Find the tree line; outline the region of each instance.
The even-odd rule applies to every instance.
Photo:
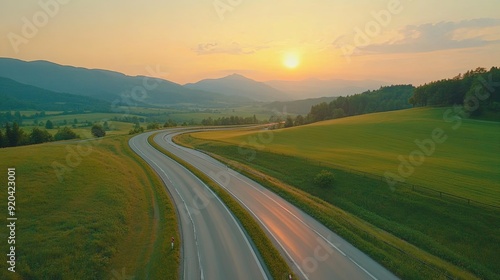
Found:
[[[371,91],[369,90],[362,93],[344,97],[339,97],[329,103],[325,102],[312,106],[309,113],[305,116],[299,115],[295,117],[287,116],[283,126],[286,127],[298,126],[315,122],[345,117],[370,113],[396,110],[412,108],[408,101],[412,95],[414,88],[412,85],[393,85],[382,87],[377,90]]]
[[[222,117],[215,119],[211,117],[201,120],[201,124],[205,126],[209,126],[230,125],[238,125],[253,124],[257,124],[260,122],[259,121],[254,114],[252,117],[242,117],[238,116]]]
[[[0,129],[0,148],[21,146],[44,143],[54,141],[68,140],[81,138],[80,136],[68,127],[59,128],[57,132],[53,135],[43,128],[35,127],[28,133],[21,129],[17,122],[13,122],[12,125],[10,123],[6,123],[4,129]],[[94,124],[91,129],[91,133],[96,137],[102,137],[106,135],[104,127],[99,124]]]
[[[478,116],[488,111],[500,112],[500,93],[498,89],[500,85],[500,69],[496,67],[492,67],[489,71],[484,68],[478,68],[468,71],[464,74],[460,74],[450,79],[444,79],[431,82],[420,86],[415,89],[413,94],[409,101],[414,107],[431,106],[450,106],[459,105],[468,108],[474,108],[474,110],[469,110],[472,116]]]

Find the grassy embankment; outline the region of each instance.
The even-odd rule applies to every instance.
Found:
[[[452,129],[456,122],[447,123],[443,119],[443,113],[447,109],[416,109],[367,115],[317,123],[312,125],[270,132],[248,131],[209,132],[183,136],[177,139],[192,146],[240,162],[235,164],[237,169],[253,168],[268,175],[250,175],[297,205],[343,236],[400,276],[410,279],[422,279],[442,277],[446,274],[465,279],[475,276],[488,279],[498,278],[500,274],[497,253],[500,249],[500,230],[496,225],[500,224],[500,209],[470,205],[463,201],[444,198],[424,192],[416,192],[405,186],[397,185],[394,192],[381,177],[385,171],[396,173],[399,165],[398,155],[406,156],[417,148],[414,140],[430,138],[433,130],[438,127],[446,133],[448,139],[440,144],[436,143],[435,153],[425,158],[424,164],[415,167],[415,172],[406,180],[413,183],[471,198],[484,203],[496,204],[500,203],[500,159],[494,155],[499,153],[500,131],[495,123],[464,120],[458,129]],[[315,187],[312,178],[323,169],[332,171],[336,177],[335,187],[327,190]],[[408,254],[400,252],[393,247],[405,250]],[[364,175],[351,169],[372,174]]]
[[[18,219],[16,223],[16,273],[8,272],[6,266],[7,241],[0,243],[0,251],[4,253],[0,279],[126,279],[133,276],[137,279],[178,279],[179,253],[177,248],[171,251],[169,242],[171,236],[179,237],[176,217],[173,206],[158,177],[128,146],[128,136],[113,136],[102,140],[58,142],[20,147],[0,149],[1,167],[0,183],[6,187],[7,168],[16,167],[16,214]],[[54,161],[60,164],[59,172],[62,182],[58,177],[53,167]],[[0,200],[7,202],[6,189],[0,193]],[[0,233],[6,241],[6,226]]]
[[[291,273],[291,269],[272,243],[263,230],[250,214],[227,192],[215,182],[206,175],[187,162],[159,146],[153,139],[156,134],[152,134],[148,139],[149,143],[158,150],[185,167],[214,191],[214,192],[224,203],[235,216],[249,236],[266,265],[271,275],[275,279],[282,279]],[[297,277],[292,273],[293,280]]]

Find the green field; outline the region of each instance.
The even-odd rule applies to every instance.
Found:
[[[6,267],[7,241],[7,228],[3,226],[0,235],[4,241],[0,243],[0,250],[4,256],[0,279],[128,279],[133,276],[137,279],[177,279],[180,253],[177,249],[170,251],[170,236],[179,237],[174,208],[159,179],[128,147],[128,136],[112,136],[101,140],[56,142],[39,145],[0,149],[0,181],[2,186],[7,186],[7,168],[16,168],[16,264],[16,273],[9,272]],[[7,187],[0,194],[4,207],[4,222],[7,215]]]
[[[392,190],[382,176],[385,171],[397,172],[399,154],[407,155],[417,148],[413,140],[429,138],[436,127],[441,127],[448,137],[447,141],[436,145],[435,153],[425,159],[423,164],[415,168],[415,173],[407,178],[409,182],[423,184],[429,187],[476,199],[482,202],[498,204],[500,190],[498,148],[499,132],[497,123],[464,120],[459,129],[453,130],[453,123],[443,122],[443,108],[431,109],[416,109],[360,116],[318,123],[312,125],[274,131],[254,130],[223,132],[207,132],[184,135],[176,139],[192,146],[247,165],[326,202],[335,208],[324,207],[313,199],[305,201],[304,195],[289,195],[290,187],[278,188],[267,180],[260,182],[294,203],[337,232],[405,279],[417,279],[442,278],[446,274],[463,279],[472,278],[458,271],[463,270],[485,279],[500,279],[500,267],[497,256],[500,249],[500,229],[494,225],[500,224],[500,209],[448,197],[442,198],[434,193],[415,191],[406,185],[398,185]],[[335,184],[331,189],[317,188],[312,179],[324,169],[335,174]],[[368,227],[352,226],[359,218],[399,239],[377,237],[379,230],[366,234]],[[414,245],[424,251],[401,255],[392,247],[387,247],[388,242],[409,253]],[[355,219],[339,213],[335,207],[352,214]],[[422,267],[420,261],[428,263]],[[361,173],[352,169],[370,173]]]
[[[500,122],[487,122],[462,119],[459,127],[456,118],[451,123],[442,119],[444,115],[448,118],[453,118],[453,114],[445,115],[447,108],[421,108],[358,116],[317,123],[305,126],[279,130],[271,133],[259,131],[209,132],[194,134],[196,138],[219,141],[231,144],[243,145],[242,150],[248,148],[306,158],[324,165],[343,169],[361,171],[383,177],[388,172],[399,175],[398,168],[401,162],[397,157],[401,155],[408,161],[410,153],[420,149],[414,142],[432,138],[432,133],[436,128],[442,130],[447,138],[443,143],[435,143],[435,152],[424,158],[423,164],[414,166],[414,171],[410,176],[402,177],[408,183],[421,185],[449,193],[500,206],[500,156]]]
[[[65,121],[69,124],[73,124],[74,119],[77,119],[79,123],[82,122],[103,122],[107,120],[108,122],[115,117],[120,118],[124,116],[124,113],[88,113],[84,114],[71,114],[53,115],[49,115],[37,120],[45,122],[50,119],[55,124],[59,124]],[[142,117],[137,115],[126,115],[128,117]],[[32,120],[27,120],[26,123],[32,123]]]
[[[54,126],[67,126],[72,127],[75,119],[77,120],[76,127],[76,132],[83,136],[86,127],[80,128],[87,123],[91,123],[98,122],[102,124],[106,120],[112,129],[107,134],[126,134],[135,124],[117,121],[112,119],[134,118],[143,119],[145,123],[141,123],[144,127],[149,123],[156,122],[162,125],[168,120],[172,120],[176,122],[180,125],[184,123],[191,124],[200,124],[202,120],[210,117],[214,119],[233,116],[246,117],[251,117],[255,115],[258,120],[263,122],[268,121],[271,116],[279,113],[263,107],[260,105],[249,105],[231,108],[203,109],[189,109],[163,108],[127,107],[119,107],[117,113],[97,113],[93,112],[74,114],[63,114],[55,111],[45,112],[45,116],[36,119],[43,127],[47,120],[53,122]],[[30,131],[34,126],[34,119],[24,119],[22,125],[26,131]],[[21,115],[29,116],[42,112],[38,111],[20,111]],[[48,132],[55,134],[56,130]],[[15,112],[9,111],[13,114]]]

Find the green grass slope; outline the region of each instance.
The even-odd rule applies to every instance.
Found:
[[[421,108],[364,115],[317,123],[310,125],[275,131],[263,141],[259,141],[259,134],[263,135],[261,131],[225,132],[210,132],[194,134],[196,138],[219,141],[239,145],[243,147],[306,158],[329,166],[366,172],[383,177],[388,172],[399,176],[407,182],[424,186],[487,203],[500,205],[500,156],[500,122],[487,122],[464,119],[458,119],[457,115],[447,108]],[[398,157],[401,156],[410,163],[410,153],[421,150],[415,141],[432,140],[432,135],[434,130],[444,132],[440,139],[447,139],[441,143],[434,142],[434,152],[424,156],[423,161],[417,154],[414,158],[416,165],[412,165],[413,173],[403,168],[403,177],[398,170],[402,162]]]
[[[6,267],[7,239],[7,230],[4,225],[0,231],[1,239],[6,241],[0,243],[0,252],[4,251],[0,279],[128,279],[133,276],[137,279],[176,279],[178,275],[179,252],[170,250],[170,236],[178,237],[176,217],[173,207],[158,177],[128,147],[128,136],[108,137],[103,140],[60,142],[12,148],[0,149],[0,182],[2,186],[7,186],[7,168],[12,167],[16,168],[16,264],[16,273],[9,272]],[[0,193],[0,200],[4,206],[4,222],[7,215],[7,188]],[[56,173],[54,165],[58,167]]]

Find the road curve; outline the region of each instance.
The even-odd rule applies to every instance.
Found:
[[[235,197],[259,222],[277,246],[301,279],[362,279],[381,280],[398,279],[396,276],[310,216],[254,181],[228,168],[223,164],[203,153],[177,145],[172,142],[172,137],[182,132],[162,132],[154,137],[154,141],[169,151],[182,158],[216,181]]]
[[[182,239],[181,262],[181,279],[269,279],[268,274],[239,224],[227,208],[207,186],[185,168],[156,150],[146,140],[153,132],[138,135],[130,139],[129,146],[152,167],[161,178],[174,201],[178,213]]]

